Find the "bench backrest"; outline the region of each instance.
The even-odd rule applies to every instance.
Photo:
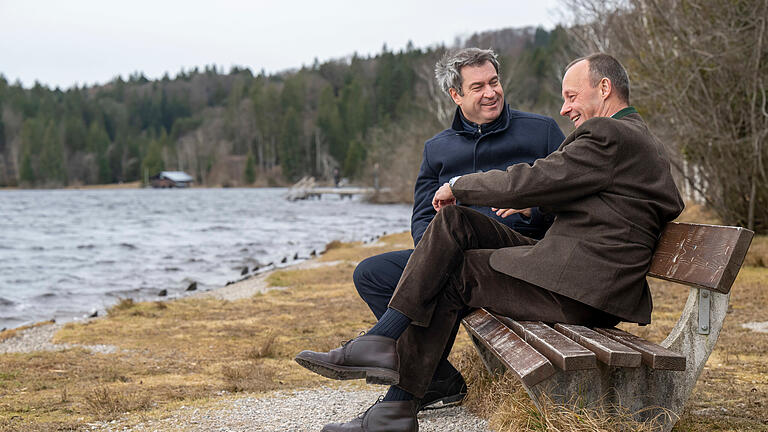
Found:
[[[739,271],[754,234],[751,230],[735,227],[672,222],[667,225],[661,235],[652,258],[648,276],[664,279],[690,286],[712,290],[722,293],[728,293]]]

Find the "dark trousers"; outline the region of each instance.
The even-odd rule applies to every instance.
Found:
[[[370,257],[359,263],[353,274],[353,280],[360,297],[366,302],[376,318],[380,319],[386,310],[397,285],[413,250],[413,249],[390,252]]]
[[[526,237],[478,212],[462,206],[448,206],[440,211],[430,224],[408,262],[389,305],[409,317],[413,322],[398,340],[398,353],[400,357],[400,387],[418,397],[423,396],[440,359],[453,344],[460,321],[473,309],[482,307],[514,319],[589,325],[614,325],[619,321],[615,317],[569,298],[493,270],[489,264],[489,257],[496,249],[535,244],[536,240]]]
[[[367,258],[358,264],[353,274],[353,281],[360,296],[367,304],[378,320],[385,313],[400,278],[414,249],[409,249],[384,253]],[[456,373],[456,369],[447,359],[453,345],[446,347],[434,374],[434,380],[442,380],[450,378]]]

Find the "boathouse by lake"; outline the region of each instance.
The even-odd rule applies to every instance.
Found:
[[[151,177],[150,178],[150,185],[154,188],[184,188],[189,187],[194,180],[191,176],[184,172],[180,171],[163,171]]]

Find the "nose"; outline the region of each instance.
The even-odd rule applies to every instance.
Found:
[[[571,110],[571,108],[567,101],[564,101],[564,102],[561,108],[560,113],[561,116],[568,116],[568,114]]]
[[[492,85],[486,85],[484,88],[483,97],[488,98],[493,98],[495,94],[495,91]]]

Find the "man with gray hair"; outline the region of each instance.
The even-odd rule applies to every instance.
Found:
[[[372,330],[327,353],[303,351],[296,360],[315,372],[338,379],[366,378],[370,382],[389,383],[407,395],[424,396],[442,354],[452,345],[459,321],[477,307],[517,320],[610,327],[621,321],[650,324],[652,306],[651,295],[645,276],[656,243],[664,226],[679,215],[684,205],[671,174],[670,165],[661,143],[651,132],[635,108],[629,105],[629,81],[622,65],[610,55],[598,53],[573,61],[566,70],[562,82],[562,113],[577,127],[554,152],[531,165],[521,162],[500,170],[466,174],[440,185],[431,202],[437,213],[410,257],[386,311]],[[327,426],[325,431],[418,431],[417,405],[402,398],[381,401],[370,408],[358,422]],[[538,242],[466,206],[453,205],[458,202],[499,208],[501,214],[540,205],[555,216],[554,224]]]
[[[414,245],[418,244],[427,227],[437,213],[430,202],[440,185],[459,175],[504,168],[515,163],[531,164],[537,159],[545,157],[559,146],[564,137],[554,120],[548,117],[512,110],[505,102],[499,75],[499,64],[494,51],[475,48],[468,48],[446,53],[436,65],[435,74],[438,84],[457,105],[451,127],[439,133],[425,143],[421,167],[415,186],[411,229]],[[353,278],[357,289],[378,320],[383,316],[413,249],[382,254],[366,259],[357,266]],[[443,354],[426,394],[418,401],[417,409],[446,406],[460,402],[466,393],[466,386],[460,373],[447,361],[450,345]],[[488,206],[469,206],[526,236],[536,239],[541,238],[552,223],[552,218],[541,213],[535,208],[520,213],[496,214]],[[408,397],[396,387],[392,387],[384,400],[404,399]],[[360,430],[337,426],[329,425],[325,430]]]

